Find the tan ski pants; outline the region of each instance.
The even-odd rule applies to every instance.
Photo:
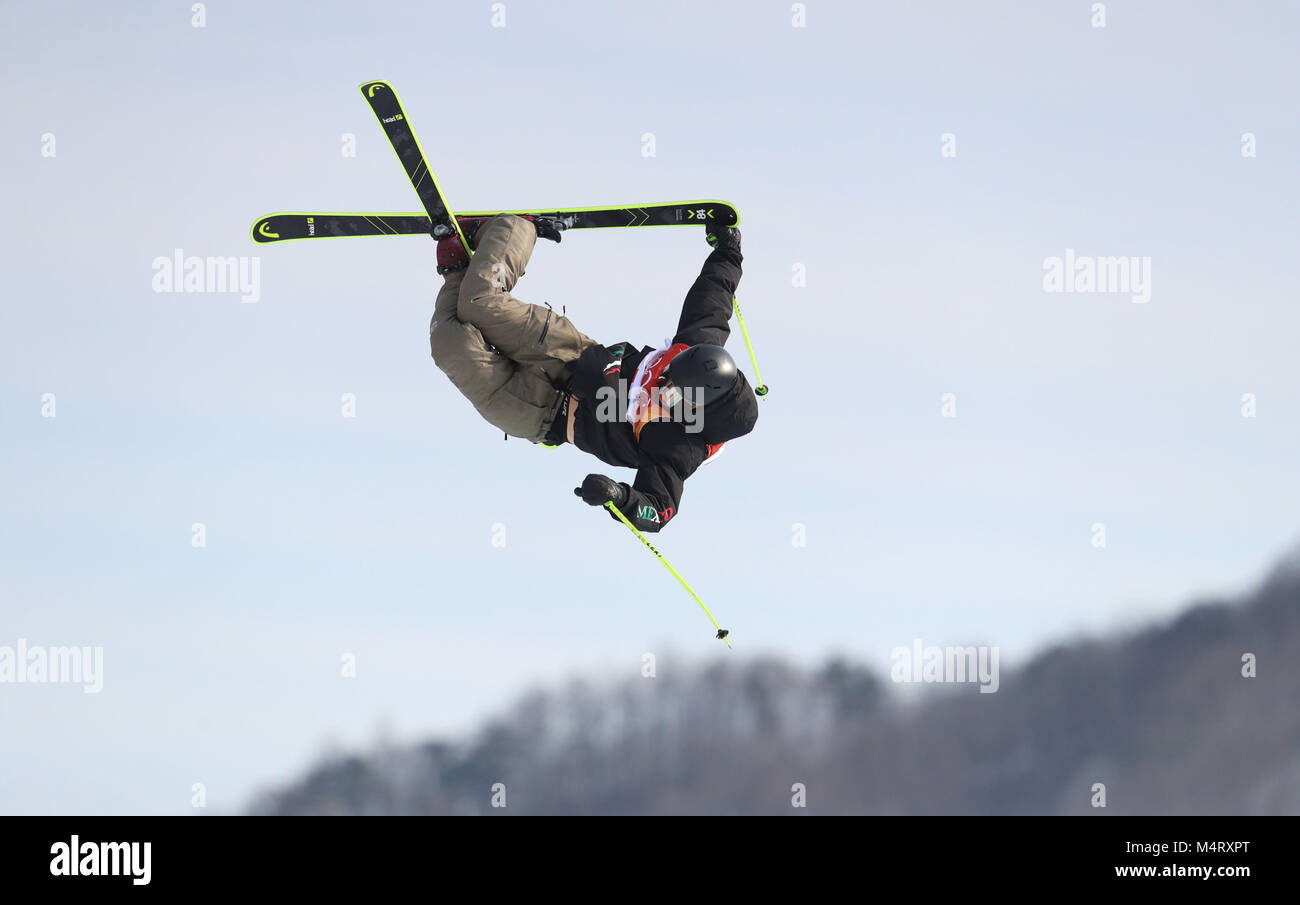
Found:
[[[577,330],[569,320],[547,307],[525,303],[509,294],[526,268],[536,241],[534,224],[517,216],[501,214],[479,227],[474,252],[466,270],[448,274],[438,295],[430,328],[431,353],[436,364],[487,421],[508,435],[539,442],[545,438],[564,400],[563,389],[582,350],[595,342]]]

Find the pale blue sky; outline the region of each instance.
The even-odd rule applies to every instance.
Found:
[[[490,4],[208,3],[206,29],[191,29],[189,4],[8,4],[1,13],[4,306],[0,306],[0,644],[103,645],[106,690],[0,685],[0,812],[189,812],[191,783],[205,782],[212,809],[237,810],[254,790],[293,775],[327,742],[348,746],[466,729],[533,681],[637,675],[644,650],[660,654],[660,672],[709,657],[780,653],[805,664],[841,651],[888,672],[890,648],[913,640],[998,642],[1009,666],[1065,634],[1104,631],[1166,614],[1196,593],[1240,590],[1295,539],[1300,499],[1296,208],[1300,154],[1295,8],[1273,3],[1110,3],[1106,29],[1089,27],[1089,3],[808,3],[808,28],[790,28],[790,3],[508,3],[506,29],[492,29]],[[681,515],[657,542],[736,638],[728,655],[690,599],[624,530],[571,497],[595,459],[500,440],[431,364],[425,332],[436,286],[432,244],[418,237],[252,246],[249,223],[274,210],[416,210],[419,205],[356,86],[379,77],[396,85],[452,205],[464,209],[725,198],[741,208],[747,260],[740,296],[771,393],[755,432],[688,485]],[[564,306],[584,331],[606,342],[661,340],[708,248],[697,231],[575,234],[539,249],[518,295]],[[150,261],[180,247],[189,254],[261,256],[261,298],[152,293]],[[1065,252],[1152,258],[1153,299],[1042,293],[1042,260]],[[358,654],[358,679],[338,678],[342,652]],[[358,418],[338,416],[343,392],[358,394]],[[190,548],[191,523],[208,525],[208,548]],[[1089,546],[1092,523],[1107,524],[1108,549]],[[1258,158],[1240,156],[1241,133],[1257,134]],[[957,394],[958,418],[939,417],[944,392]],[[57,394],[57,419],[41,418],[41,394]],[[1245,392],[1258,394],[1258,418],[1239,416]],[[941,134],[956,134],[958,157],[940,157]],[[356,134],[358,157],[340,156],[342,134]],[[792,524],[806,524],[807,548],[791,547]],[[56,135],[57,158],[40,156],[42,134]],[[792,265],[807,266],[808,287],[791,287]],[[490,546],[493,523],[506,525],[507,547]],[[641,156],[643,133],[655,134],[657,157]]]

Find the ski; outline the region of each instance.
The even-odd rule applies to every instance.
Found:
[[[360,89],[385,132],[430,220],[429,232],[436,237],[440,235],[457,235],[467,252],[470,250],[458,221],[447,204],[410,123],[403,110],[400,100],[391,85],[382,81],[372,81],[361,85]]]
[[[716,199],[684,202],[648,204],[631,206],[465,212],[454,215],[457,222],[492,217],[499,213],[507,213],[554,218],[563,229],[596,229],[699,225],[714,222],[729,226],[739,225],[739,214],[734,205]],[[259,244],[306,239],[357,236],[411,235],[430,235],[432,221],[426,213],[321,213],[281,212],[264,216],[255,221],[251,229],[252,239]]]

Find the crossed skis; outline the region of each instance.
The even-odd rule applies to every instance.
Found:
[[[455,215],[449,209],[393,88],[387,82],[377,81],[364,84],[360,89],[386,133],[426,212],[383,213],[277,212],[256,219],[250,231],[253,241],[260,244],[306,239],[358,236],[430,235],[436,225],[462,236],[460,225],[463,221],[489,218],[501,212],[553,219],[560,229],[594,229],[705,225],[712,223],[731,227],[740,224],[736,206],[716,199],[626,206],[463,212]]]

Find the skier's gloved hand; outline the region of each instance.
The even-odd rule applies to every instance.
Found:
[[[706,240],[711,247],[729,249],[739,252],[741,248],[741,233],[736,227],[723,226],[711,223],[706,228]]]
[[[589,474],[584,480],[582,486],[574,489],[574,493],[591,506],[602,506],[608,501],[613,501],[616,507],[621,508],[626,501],[628,492],[625,486],[604,475],[596,474]]]
[[[533,224],[536,230],[538,237],[551,240],[558,243],[562,241],[561,227],[554,218],[540,217],[529,215],[524,215],[524,219],[530,220]]]

